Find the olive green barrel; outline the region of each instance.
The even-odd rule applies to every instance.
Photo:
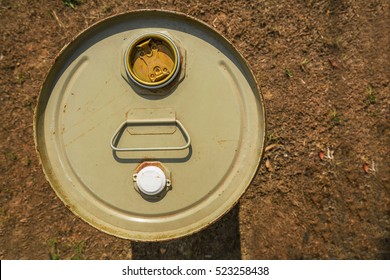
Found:
[[[43,84],[35,114],[35,137],[36,145],[46,177],[59,198],[78,216],[96,228],[113,235],[133,240],[150,241],[166,240],[187,235],[200,230],[215,221],[234,206],[256,175],[264,148],[265,130],[265,111],[262,97],[255,79],[246,62],[229,42],[206,24],[182,14],[153,10],[142,10],[114,16],[96,24],[81,33],[61,51]]]

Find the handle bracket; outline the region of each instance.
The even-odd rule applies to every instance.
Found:
[[[111,139],[110,144],[112,150],[117,152],[128,151],[164,151],[179,150],[183,150],[187,148],[191,145],[191,140],[189,135],[187,131],[183,125],[180,121],[176,119],[172,120],[168,119],[143,119],[139,120],[127,120],[122,123],[117,129]],[[115,143],[121,130],[128,126],[141,125],[160,125],[162,124],[174,124],[178,126],[186,139],[186,144],[182,146],[162,147],[131,147],[121,148],[117,147],[117,143]]]

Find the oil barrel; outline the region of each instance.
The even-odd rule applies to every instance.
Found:
[[[44,81],[35,111],[34,124],[35,143],[46,178],[57,195],[72,212],[91,225],[102,231],[119,237],[141,241],[159,241],[181,237],[199,231],[218,219],[234,206],[250,184],[257,172],[263,153],[265,137],[265,112],[263,99],[257,82],[247,63],[230,42],[208,25],[196,19],[180,13],[157,10],[140,10],[113,16],[95,24],[81,33],[61,50]]]

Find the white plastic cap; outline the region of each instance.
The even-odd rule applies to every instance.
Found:
[[[147,195],[155,195],[159,193],[163,190],[166,185],[166,177],[163,171],[159,168],[155,166],[148,166],[144,168],[137,174],[136,183],[138,187],[141,192]]]

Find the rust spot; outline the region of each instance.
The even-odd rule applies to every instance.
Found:
[[[148,167],[149,166],[154,166],[158,167],[163,170],[165,171],[166,169],[160,162],[154,161],[145,161],[143,162],[139,165],[136,167],[135,172],[136,173],[137,173],[144,168]]]

